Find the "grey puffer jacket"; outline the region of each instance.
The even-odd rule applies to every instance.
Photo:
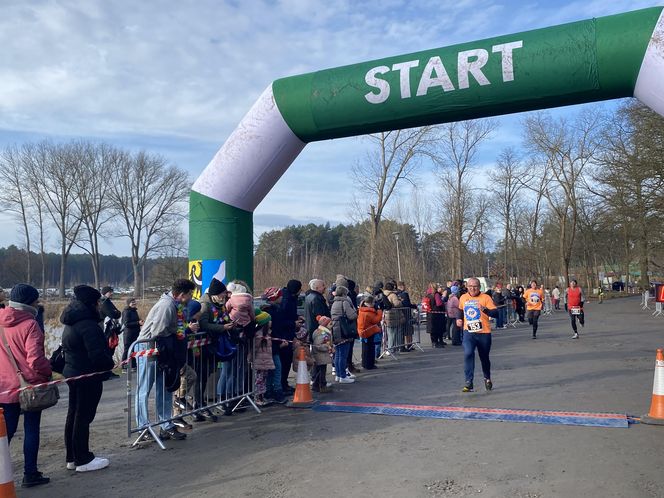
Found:
[[[355,332],[355,336],[357,336],[357,312],[349,298],[346,296],[336,296],[331,307],[332,331],[334,344],[341,344],[350,340],[341,336],[341,326],[338,321],[341,317],[345,316],[350,323],[351,327]]]

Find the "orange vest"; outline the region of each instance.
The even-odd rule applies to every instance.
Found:
[[[568,298],[567,301],[568,307],[576,307],[581,306],[581,288],[577,286],[578,287],[572,288],[568,288],[567,293]]]

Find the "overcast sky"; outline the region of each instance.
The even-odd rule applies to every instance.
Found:
[[[0,5],[0,146],[49,138],[57,141],[81,137],[110,142],[118,146],[157,152],[197,177],[266,86],[276,78],[363,61],[658,5],[651,1],[557,1],[425,0],[339,1],[331,0],[231,1],[191,0],[187,1],[3,0]],[[255,212],[255,232],[296,223],[347,222],[353,185],[349,172],[352,165],[363,159],[368,145],[360,137],[310,144]],[[506,144],[519,145],[519,116],[500,118],[501,128],[483,150],[482,161],[488,165]],[[0,210],[0,246],[21,242],[15,222]],[[127,254],[126,244],[111,240],[103,248],[106,253]],[[432,173],[425,169],[420,173],[424,179]],[[575,112],[573,107],[558,112]]]

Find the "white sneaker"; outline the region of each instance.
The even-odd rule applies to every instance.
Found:
[[[85,465],[77,466],[75,470],[78,472],[83,472],[94,471],[102,469],[108,467],[109,463],[110,463],[108,459],[99,457],[95,457],[92,461]]]
[[[572,339],[578,339],[579,337],[578,333],[574,333],[574,336],[573,334]]]
[[[355,381],[355,379],[354,378],[344,377],[346,378],[341,378],[339,379],[339,383],[354,383]]]
[[[75,462],[66,462],[66,469],[69,470],[76,470],[76,467]]]
[[[348,378],[355,379],[356,377],[355,375],[351,373],[347,368],[346,370],[346,377]]]
[[[326,387],[332,387],[333,385],[332,383],[328,382],[326,383]]]
[[[340,377],[336,376],[335,377],[335,381],[338,382],[340,381]]]

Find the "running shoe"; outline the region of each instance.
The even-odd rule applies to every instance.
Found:
[[[579,337],[578,333],[574,333],[572,337],[572,339],[579,339]]]
[[[338,382],[341,383],[354,383],[355,381],[355,379],[353,378],[346,377],[344,378],[340,378]]]
[[[473,383],[466,383],[462,390],[462,392],[473,392],[474,390]]]
[[[485,379],[485,388],[487,391],[491,391],[493,386],[492,381],[489,379]]]
[[[189,430],[193,429],[192,425],[185,421],[183,417],[181,417],[173,419],[173,423],[178,427],[184,429]]]

